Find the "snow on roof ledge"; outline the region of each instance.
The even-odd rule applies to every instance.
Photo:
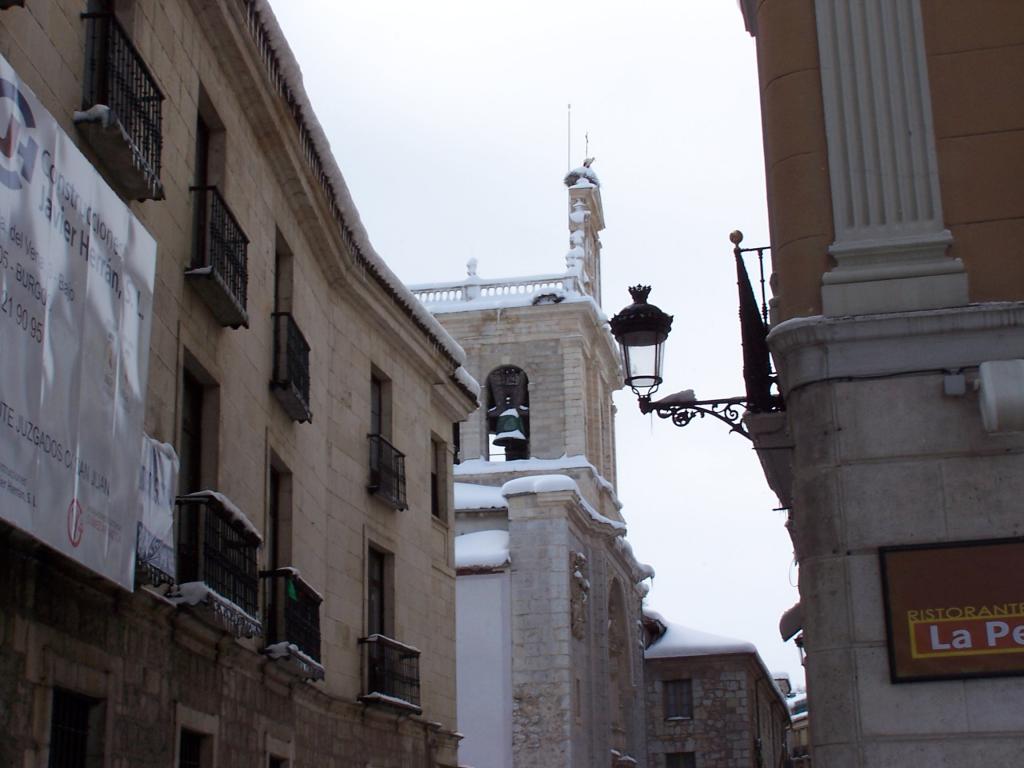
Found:
[[[533,471],[537,472],[544,471],[550,472],[567,469],[589,469],[594,479],[612,498],[616,507],[621,510],[622,506],[616,495],[614,486],[600,474],[595,466],[589,462],[584,455],[563,456],[557,459],[546,459],[534,458],[502,462],[479,459],[467,459],[454,467],[454,476],[476,475]]]
[[[308,132],[324,173],[328,178],[335,202],[364,262],[379,281],[392,292],[397,302],[408,310],[414,320],[456,364],[461,365],[466,359],[462,348],[420,303],[390,269],[374,249],[331,149],[329,141],[317,117],[304,87],[301,70],[275,16],[268,0],[252,0],[252,6],[268,39],[282,77],[299,107],[298,121]]]
[[[727,654],[758,654],[756,646],[749,642],[712,634],[666,621],[663,617],[653,612],[645,611],[646,615],[656,619],[666,627],[665,633],[645,650],[645,659],[701,656]]]
[[[454,505],[456,510],[501,509],[505,509],[508,505],[500,486],[490,486],[477,484],[454,482]]]
[[[572,491],[580,504],[592,519],[596,522],[610,526],[623,535],[626,530],[626,524],[609,518],[599,512],[583,497],[575,480],[567,475],[555,474],[522,477],[507,481],[500,490],[506,498],[515,495],[567,491]]]
[[[479,404],[480,400],[481,386],[476,380],[468,371],[464,366],[460,365],[454,372],[453,376],[456,381],[470,392],[474,394]]]
[[[579,492],[577,482],[567,475],[553,474],[551,475],[536,475],[518,478],[508,481],[502,486],[501,491],[504,496],[533,493],[539,493],[563,491]]]
[[[505,530],[487,530],[458,535],[455,539],[455,564],[457,569],[480,568],[500,568],[510,563],[509,540],[509,533]]]

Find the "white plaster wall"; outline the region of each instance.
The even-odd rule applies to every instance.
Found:
[[[457,710],[459,731],[466,736],[460,745],[459,764],[479,768],[512,768],[511,618],[510,601],[510,577],[507,571],[503,573],[459,576],[456,583],[456,606]]]

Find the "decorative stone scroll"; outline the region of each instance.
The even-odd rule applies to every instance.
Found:
[[[586,577],[587,559],[583,553],[571,551],[570,556],[571,582],[571,630],[574,637],[579,640],[584,640],[587,620],[587,604],[589,599],[590,583]]]

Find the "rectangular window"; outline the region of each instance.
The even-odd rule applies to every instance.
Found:
[[[206,187],[209,183],[209,173],[211,136],[212,131],[201,114],[197,116],[194,179],[194,185],[198,187]]]
[[[194,187],[223,186],[226,164],[226,133],[224,124],[205,89],[200,87],[197,103],[195,158],[195,165],[193,175]]]
[[[288,768],[288,761],[287,759],[274,756],[270,756],[268,760],[268,768]]]
[[[94,768],[102,765],[102,727],[99,721],[102,716],[100,701],[65,689],[53,688],[50,743],[48,768]]]
[[[432,438],[431,443],[431,512],[433,517],[443,521],[447,519],[448,483],[448,460],[447,456],[448,452],[446,444],[437,438]]]
[[[389,571],[389,554],[370,546],[367,553],[367,636],[376,634],[390,636],[390,623],[389,610],[390,606]]]
[[[162,144],[162,92],[126,31],[130,24],[123,25],[112,11],[114,3],[89,3],[91,12],[82,15],[87,21],[83,102],[82,108],[87,116],[102,105],[107,117],[77,121],[79,132],[92,147],[124,197],[134,199],[164,199],[164,190],[160,180]],[[4,2],[0,7],[5,8],[19,3]],[[113,120],[113,130],[106,123]]]
[[[390,441],[392,423],[391,400],[391,386],[388,380],[375,371],[371,373],[370,390],[369,434],[369,469],[368,490],[396,510],[406,510],[405,456]]]
[[[292,564],[291,543],[291,493],[292,477],[290,472],[275,460],[269,468],[268,509],[268,535],[265,543],[268,570],[274,570]]]
[[[382,380],[375,375],[371,376],[370,421],[370,434],[385,436],[384,425],[384,384]]]
[[[267,532],[264,543],[266,555],[266,570],[271,574],[282,568],[292,565],[292,475],[274,455],[269,468],[268,489]],[[273,643],[288,639],[286,615],[289,593],[287,580],[279,584],[274,580],[265,583],[267,606],[267,632],[268,642]]]
[[[178,768],[210,768],[212,756],[211,739],[209,735],[183,728],[180,732]]]
[[[201,471],[203,464],[203,445],[202,436],[204,387],[195,376],[186,370],[183,375],[181,428],[179,489],[182,494],[194,492],[202,489]]]
[[[191,192],[193,196],[193,230],[191,267],[185,274],[220,325],[235,328],[248,325],[247,302],[248,281],[247,236],[225,200],[225,130],[205,92],[200,90],[195,132],[195,162]]]
[[[294,258],[291,250],[279,231],[276,236],[274,280],[274,312],[293,312],[293,304]]]
[[[216,434],[218,405],[215,388],[206,383],[209,379],[193,361],[183,371],[181,400],[179,454],[180,461],[179,478],[179,493],[183,495],[215,487],[216,471]],[[182,583],[199,580],[201,537],[199,508],[195,505],[180,506],[177,518],[177,539],[178,581]]]
[[[665,718],[693,718],[692,680],[688,679],[667,680],[663,682],[664,692],[664,706]]]
[[[696,757],[694,752],[677,752],[666,754],[666,768],[696,768]]]

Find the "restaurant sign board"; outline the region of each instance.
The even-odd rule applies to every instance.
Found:
[[[1024,539],[992,540],[880,548],[880,557],[892,682],[901,682],[1024,674]]]

